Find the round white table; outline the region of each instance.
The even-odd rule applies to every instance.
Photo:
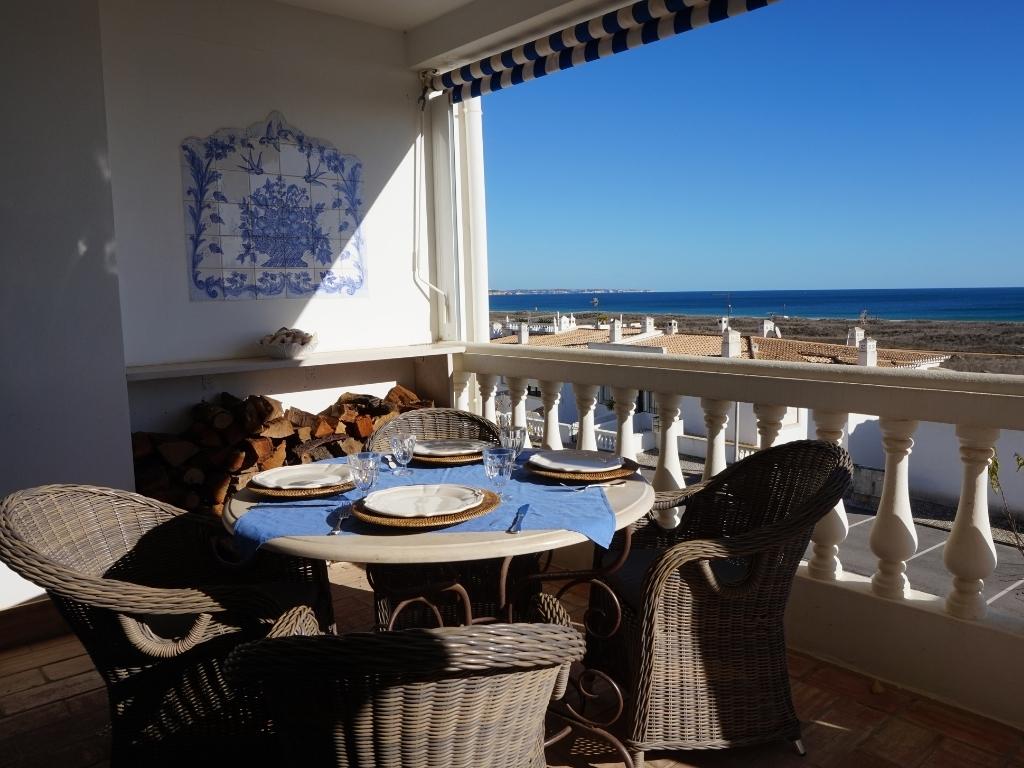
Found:
[[[455,532],[433,531],[415,533],[382,531],[379,535],[360,534],[277,537],[266,542],[263,547],[275,552],[315,559],[356,563],[400,564],[446,563],[506,557],[547,551],[587,541],[583,534],[563,529],[551,530],[523,531],[517,534],[501,532]],[[604,489],[616,518],[616,530],[622,529],[640,518],[651,509],[655,496],[653,488],[639,474],[627,479],[624,485]],[[233,532],[236,521],[248,511],[251,506],[264,501],[248,490],[242,490],[229,501],[224,510],[223,521],[228,530]]]

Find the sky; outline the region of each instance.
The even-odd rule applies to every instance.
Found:
[[[769,7],[483,97],[490,288],[608,287],[665,290],[718,290],[1024,286],[1024,1],[1008,0],[977,4],[954,0],[783,0]]]

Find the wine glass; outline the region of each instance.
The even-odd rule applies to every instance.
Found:
[[[500,499],[504,501],[508,500],[507,496],[502,494],[505,483],[510,479],[514,462],[512,449],[505,447],[484,448],[483,459],[485,474],[494,484]]]
[[[376,483],[378,478],[381,458],[380,454],[376,452],[361,452],[349,457],[349,465],[352,471],[354,483],[359,490],[363,492],[363,499]]]
[[[512,451],[512,462],[514,463],[525,446],[526,438],[526,427],[514,426],[510,425],[503,426],[500,432],[500,442],[502,446]]]
[[[416,436],[408,432],[400,432],[390,437],[390,447],[395,460],[400,466],[392,472],[396,476],[405,476],[411,474],[411,470],[408,469],[408,465],[412,458],[416,443]]]

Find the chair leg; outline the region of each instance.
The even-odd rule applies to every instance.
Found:
[[[645,755],[644,751],[634,751],[630,753],[634,768],[644,768],[645,762]]]
[[[802,757],[806,756],[807,752],[802,740],[798,738],[793,740],[792,742],[796,750],[798,755]]]

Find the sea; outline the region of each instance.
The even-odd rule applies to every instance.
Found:
[[[1024,287],[1001,288],[875,289],[653,292],[604,293],[600,292],[562,292],[490,295],[491,312],[599,312],[603,314],[634,313],[657,315],[724,315],[744,317],[787,317],[856,319],[864,315],[869,318],[892,320],[1006,321],[1024,322]]]

